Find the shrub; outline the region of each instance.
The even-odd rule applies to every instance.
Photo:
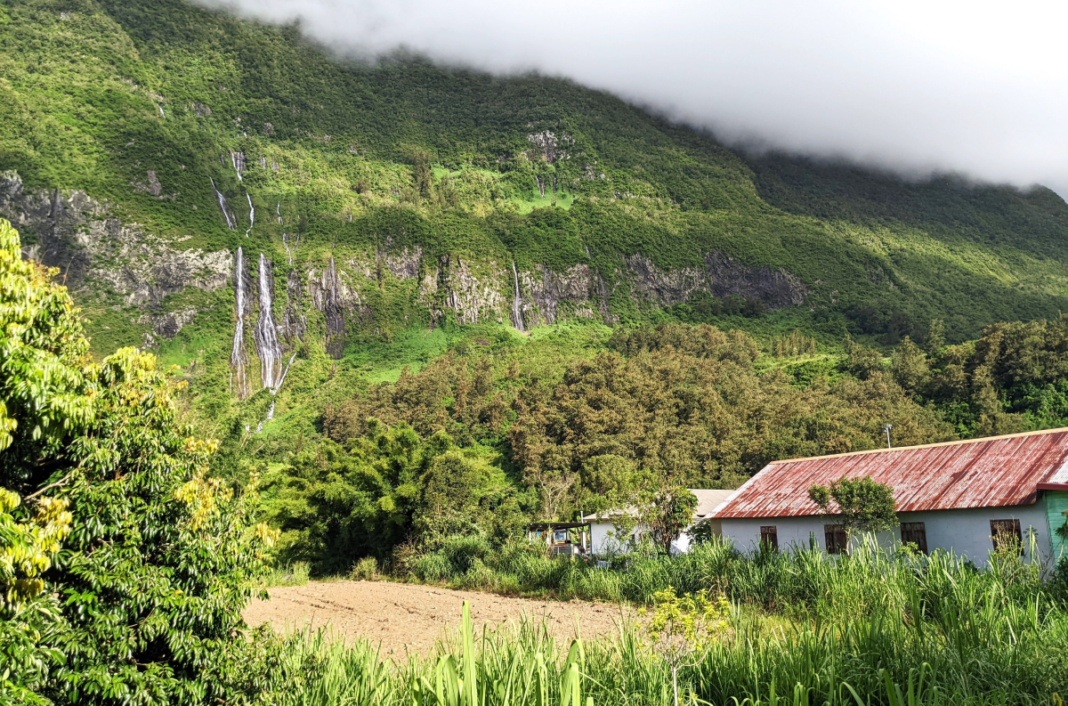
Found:
[[[373,557],[365,557],[354,564],[350,572],[350,578],[356,580],[372,581],[377,579],[379,575],[377,560]]]

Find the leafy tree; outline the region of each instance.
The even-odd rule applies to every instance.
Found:
[[[912,342],[908,335],[893,352],[891,370],[896,382],[905,390],[917,394],[922,393],[929,379],[930,373],[929,365],[924,351]]]
[[[52,564],[54,556],[59,552],[62,540],[69,534],[72,517],[66,500],[43,498],[36,502],[33,514],[25,521],[20,521],[13,514],[22,502],[18,495],[0,488],[0,664],[6,665],[0,675],[0,697],[7,703],[45,703],[36,693],[47,677],[47,664],[61,659],[61,654],[40,645],[38,626],[57,623],[57,602],[53,597],[43,594],[45,583],[42,577]]]
[[[451,533],[479,533],[499,537],[514,529],[521,518],[515,489],[494,461],[496,456],[458,448],[450,437],[441,430],[425,440],[404,423],[391,428],[375,418],[364,420],[365,435],[350,440],[347,448],[329,440],[293,456],[289,465],[272,470],[264,479],[264,519],[282,530],[282,559],[311,561],[318,572],[346,572],[362,557],[373,556],[386,561],[395,547],[411,539],[419,546],[437,541]]]
[[[639,518],[648,529],[654,544],[666,552],[670,552],[670,545],[692,522],[694,510],[697,504],[697,498],[689,489],[654,480],[639,493],[637,505]]]
[[[895,512],[896,504],[891,486],[874,482],[870,477],[865,476],[857,479],[842,478],[833,482],[829,486],[813,485],[807,493],[824,515],[832,515],[840,519],[848,538],[859,532],[877,533],[891,529],[900,523]]]
[[[866,380],[882,369],[882,356],[878,351],[856,342],[847,336],[844,343],[845,355],[843,367],[846,372],[861,380]]]
[[[21,261],[17,233],[0,221],[0,389],[9,396],[6,447],[0,454],[3,483],[36,490],[25,497],[35,508],[46,552],[54,551],[69,509],[70,533],[61,552],[42,576],[59,599],[50,610],[15,615],[6,633],[38,631],[46,668],[32,687],[39,696],[59,701],[138,704],[163,702],[206,703],[255,686],[236,682],[256,675],[227,669],[245,650],[245,641],[233,639],[243,628],[241,613],[275,534],[264,525],[252,526],[254,487],[242,495],[207,474],[208,459],[217,443],[199,439],[177,420],[176,396],[183,386],[159,372],[154,357],[131,348],[121,350],[98,365],[86,358],[88,347],[65,290],[49,281],[48,273],[35,264]],[[4,543],[13,541],[8,520]],[[41,568],[40,552],[30,563]]]

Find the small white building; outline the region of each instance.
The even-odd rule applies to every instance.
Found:
[[[1029,558],[1050,567],[1066,553],[1066,542],[1056,533],[1068,520],[1068,428],[1008,436],[772,462],[710,513],[720,522],[722,535],[742,551],[755,551],[762,542],[783,549],[809,546],[810,542],[834,554],[844,550],[844,532],[833,516],[823,516],[807,492],[814,483],[825,486],[841,478],[867,477],[893,488],[901,527],[879,538],[882,543],[911,542],[921,550],[947,549],[985,567],[992,549],[1008,538],[1020,541],[1028,553],[1032,536],[1039,556]]]
[[[635,518],[637,512],[631,508],[627,508],[583,516],[582,521],[590,523],[591,551],[594,555],[608,555],[627,551],[648,529],[639,524],[632,531],[625,533],[618,529],[613,520],[623,517]],[[709,518],[714,510],[736,491],[730,490],[689,489],[698,498],[690,527],[699,522]],[[685,553],[689,550],[690,538],[685,530],[672,543],[671,554]],[[710,518],[713,533],[719,534],[719,521]]]

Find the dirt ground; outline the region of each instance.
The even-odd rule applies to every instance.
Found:
[[[278,633],[310,627],[329,627],[343,638],[358,636],[381,643],[383,655],[403,657],[407,654],[427,655],[440,638],[454,635],[459,628],[463,601],[469,602],[477,636],[485,624],[491,630],[503,625],[515,625],[524,617],[544,622],[557,640],[568,641],[576,635],[576,617],[582,639],[592,639],[613,633],[624,615],[632,618],[633,612],[614,604],[533,600],[426,586],[385,582],[341,581],[269,589],[270,600],[253,599],[244,612],[245,622],[254,627],[268,621]]]

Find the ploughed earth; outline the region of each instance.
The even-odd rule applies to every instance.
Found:
[[[277,632],[326,627],[335,638],[348,639],[360,637],[381,645],[382,655],[403,658],[409,654],[427,655],[438,640],[454,638],[460,626],[463,601],[470,603],[476,637],[482,634],[483,627],[490,631],[506,626],[517,626],[525,619],[539,625],[543,622],[551,635],[565,644],[579,634],[585,641],[616,633],[622,619],[633,620],[634,612],[626,607],[607,603],[566,602],[508,597],[485,593],[452,590],[438,587],[385,582],[337,581],[269,589],[269,600],[253,599],[244,612],[245,622],[254,627],[266,622]]]

